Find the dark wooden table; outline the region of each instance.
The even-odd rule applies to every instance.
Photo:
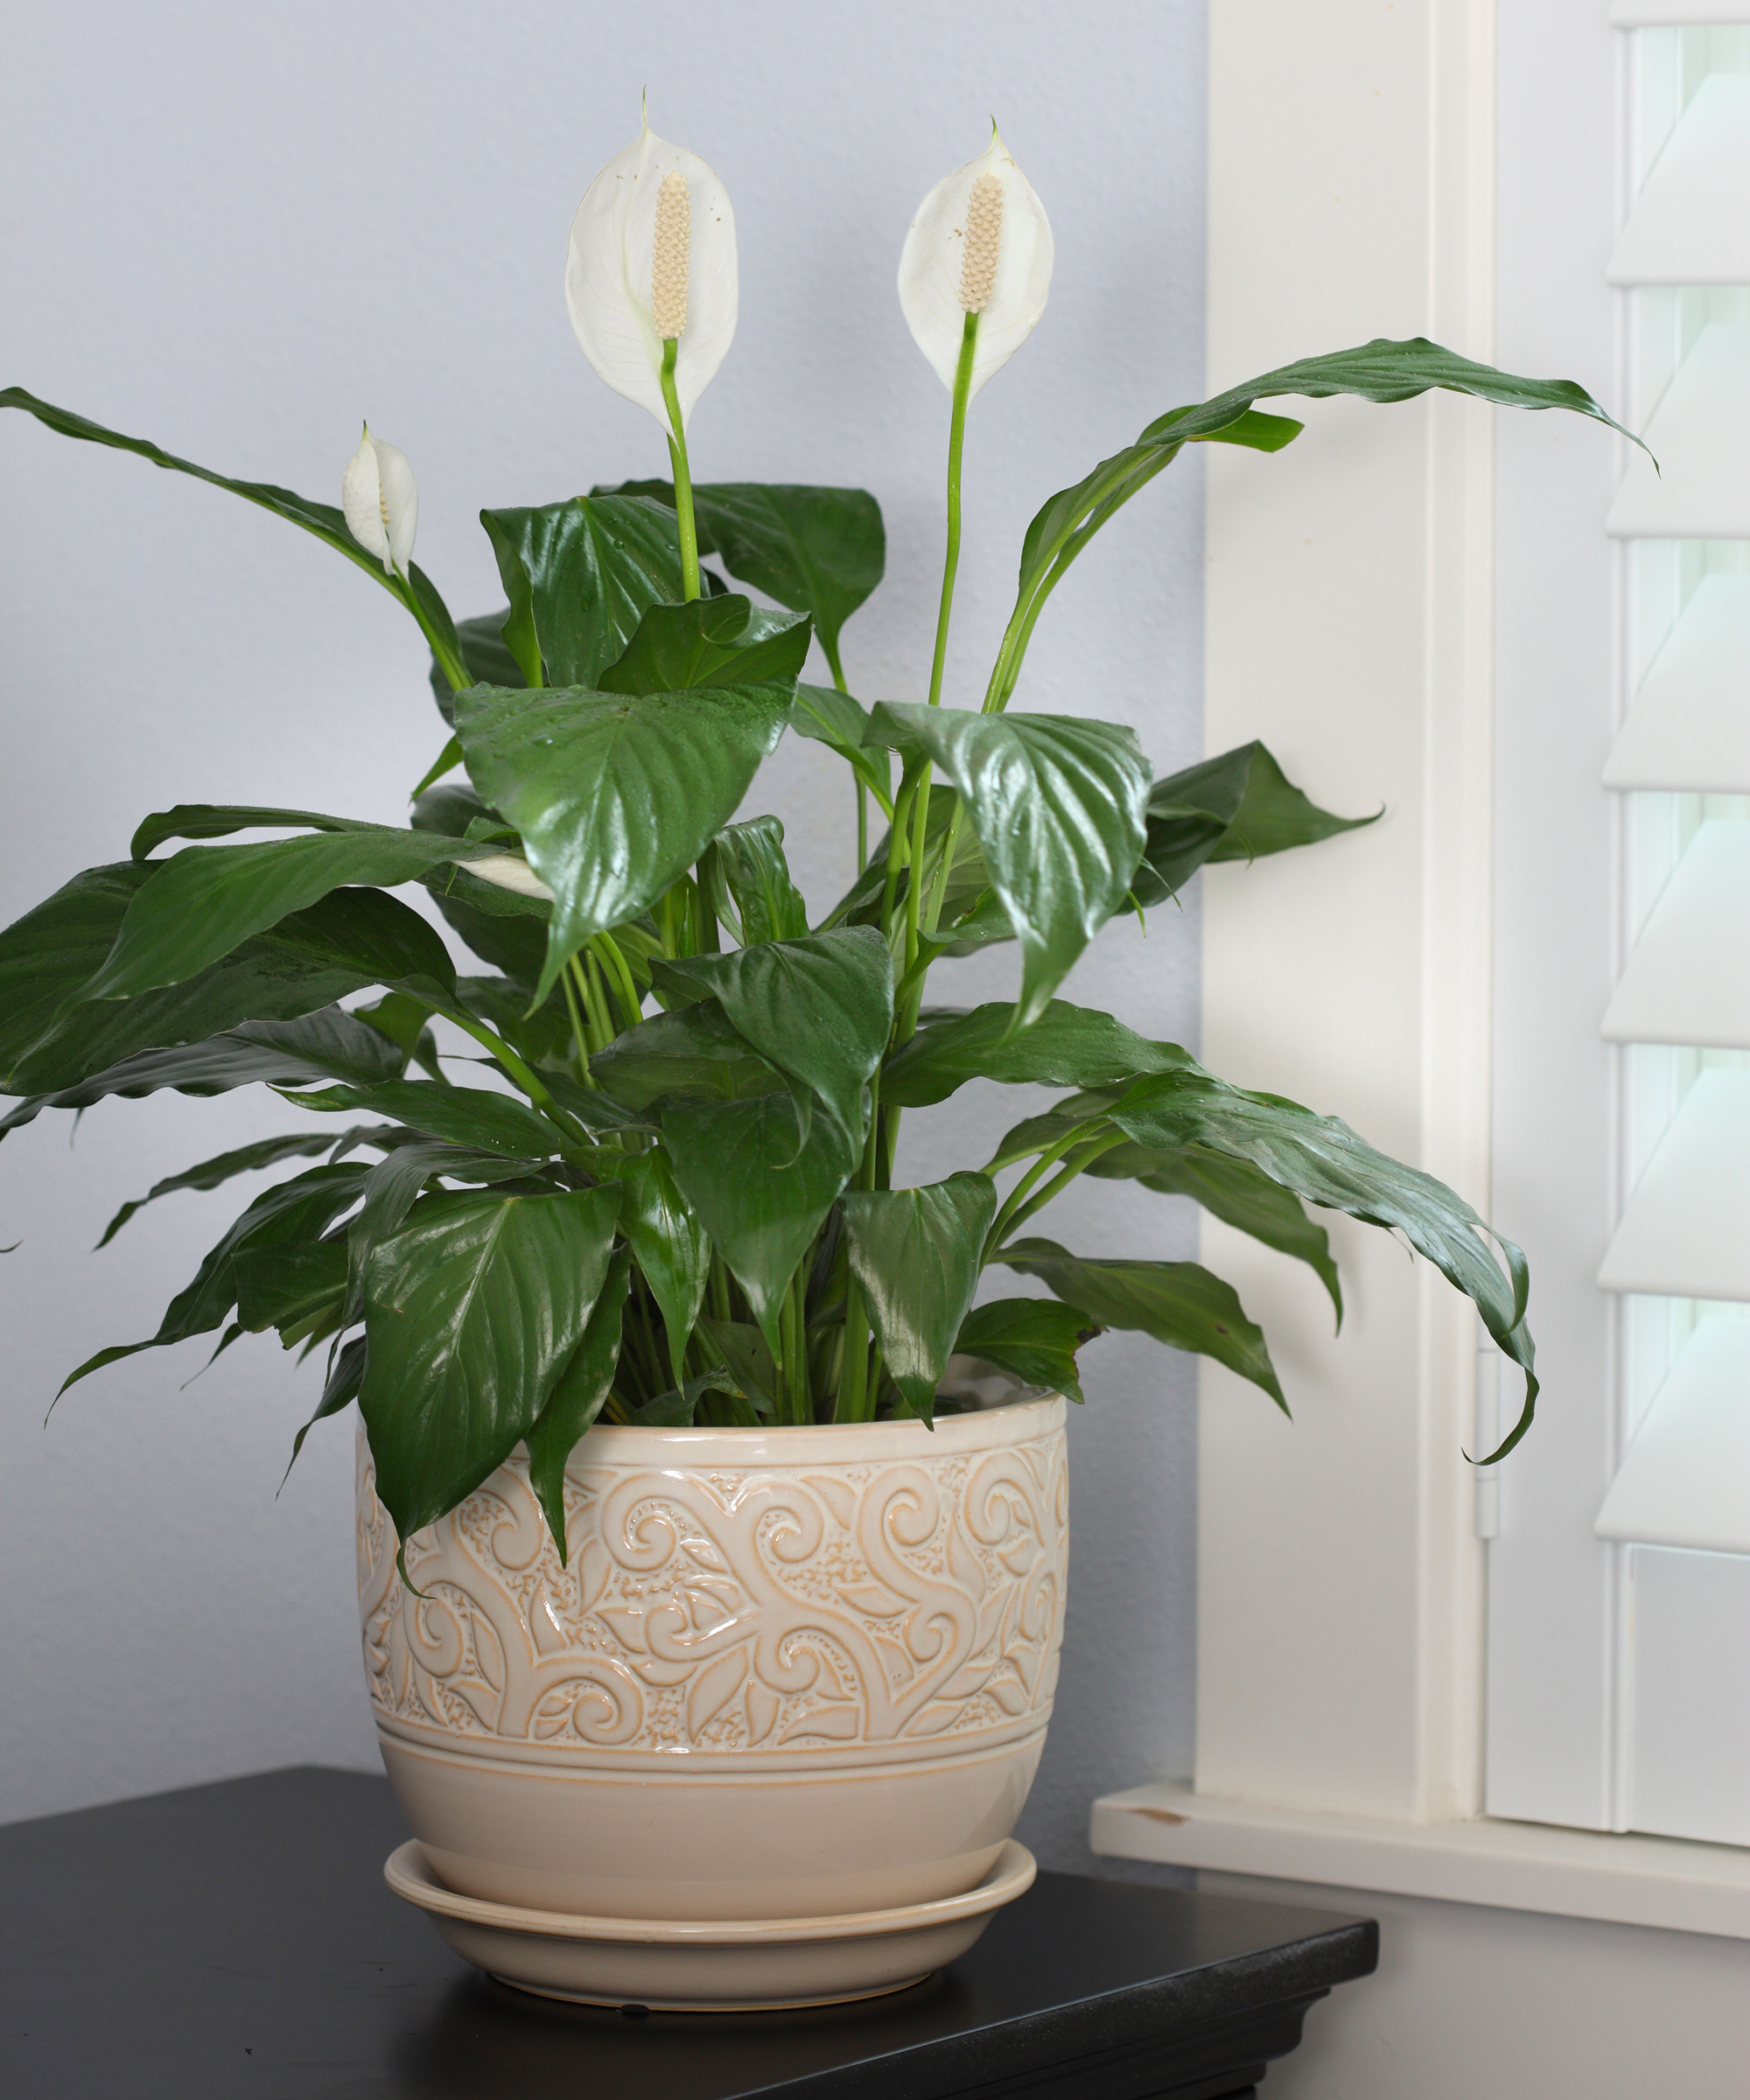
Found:
[[[1049,1873],[995,1920],[975,1949],[936,1978],[882,2000],[808,2012],[636,2015],[543,2001],[497,1984],[465,1966],[382,1882],[382,1861],[407,1834],[385,1781],[361,1774],[303,1768],[0,1828],[0,2090],[12,2100],[922,2100],[1026,2095],[1036,2100],[1242,2100],[1273,2059],[1296,2047],[1306,2008],[1336,1985],[1376,1965],[1377,1927],[1331,1914]]]

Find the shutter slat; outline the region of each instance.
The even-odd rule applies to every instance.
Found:
[[[1713,575],[1703,578],[1643,679],[1605,766],[1602,781],[1608,789],[1735,794],[1750,793],[1750,576]]]
[[[1607,1007],[1601,1031],[1609,1041],[1750,1049],[1750,823],[1715,819],[1704,823],[1656,900]]]
[[[1606,531],[1616,537],[1750,539],[1750,321],[1714,321],[1705,326],[1676,374],[1643,432],[1646,443],[1660,461],[1662,477],[1637,447],[1610,508]]]
[[[1598,1284],[1606,1291],[1682,1298],[1750,1301],[1750,1073],[1706,1069],[1698,1075],[1630,1198],[1600,1270]]]
[[[1614,286],[1750,284],[1750,75],[1717,74],[1703,82],[1652,167],[1613,251],[1606,274]]]
[[[1750,1554],[1750,1320],[1714,1316],[1699,1324],[1656,1396],[1629,1446],[1600,1511],[1593,1530],[1600,1538],[1689,1550]]]

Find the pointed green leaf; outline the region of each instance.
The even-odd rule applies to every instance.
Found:
[[[654,606],[646,612],[623,655],[601,671],[598,682],[600,691],[640,696],[713,686],[752,686],[775,681],[794,682],[806,660],[811,634],[806,616],[756,610],[744,595],[728,595],[677,605]]]
[[[1054,1242],[1040,1238],[1012,1242],[995,1258],[1023,1273],[1037,1276],[1059,1298],[1100,1326],[1144,1331],[1171,1347],[1210,1356],[1263,1389],[1288,1412],[1262,1331],[1247,1317],[1233,1288],[1196,1264],[1074,1257]]]
[[[700,860],[700,878],[708,889],[710,906],[743,945],[802,937],[808,932],[807,905],[792,881],[783,848],[784,828],[778,817],[767,816],[725,826]]]
[[[850,1271],[861,1287],[870,1320],[889,1372],[914,1414],[930,1420],[935,1391],[978,1284],[984,1244],[997,1208],[996,1190],[988,1175],[961,1172],[937,1184],[912,1189],[846,1192],[842,1200]]]
[[[1043,715],[1000,716],[886,703],[874,710],[876,725],[924,750],[962,798],[993,887],[1012,923],[1024,956],[1018,1026],[1035,1019],[1089,940],[1124,903],[1143,851],[1150,768],[1131,731],[1114,724]]]
[[[802,737],[827,744],[848,761],[890,820],[892,814],[891,769],[882,751],[864,747],[869,722],[867,711],[849,695],[827,687],[798,682],[791,711],[790,726]]]
[[[359,1336],[340,1348],[333,1361],[318,1405],[297,1434],[287,1469],[287,1476],[298,1456],[311,1429],[318,1422],[344,1410],[357,1396],[363,1376],[367,1354],[364,1337]]]
[[[237,1302],[236,1260],[242,1251],[307,1244],[318,1239],[357,1201],[368,1170],[359,1163],[324,1165],[268,1189],[251,1204],[202,1262],[193,1280],[171,1302],[156,1334],[144,1341],[104,1348],[85,1362],[62,1382],[61,1393],[98,1368],[148,1348],[165,1346],[219,1327]]]
[[[184,1190],[211,1191],[241,1172],[260,1171],[291,1158],[315,1157],[338,1144],[350,1145],[368,1140],[371,1133],[361,1127],[335,1134],[327,1131],[269,1138],[222,1153],[154,1184],[144,1197],[124,1203],[108,1224],[96,1247],[105,1247],[140,1208],[166,1195]]]
[[[630,1247],[661,1312],[668,1335],[669,1353],[677,1382],[682,1382],[682,1361],[702,1305],[710,1270],[710,1247],[706,1234],[682,1197],[667,1155],[660,1150],[602,1159],[601,1172],[620,1185],[623,1194],[618,1228]]]
[[[683,1386],[666,1391],[631,1412],[630,1421],[640,1427],[682,1427],[694,1424],[698,1402],[708,1394],[719,1393],[733,1397],[738,1390],[733,1377],[723,1369],[713,1368],[687,1381]]]
[[[49,1030],[63,1004],[102,966],[114,943],[130,900],[152,872],[123,862],[84,871],[0,934],[0,1084],[15,1092],[10,1077],[17,1064]]]
[[[502,637],[529,686],[595,688],[601,671],[621,654],[649,606],[682,600],[683,591],[676,521],[672,512],[644,497],[610,495],[577,498],[545,508],[488,510],[481,514],[511,605]]]
[[[325,833],[367,832],[382,828],[366,822],[336,817],[321,813],[257,805],[178,804],[167,810],[151,813],[137,827],[130,844],[131,858],[144,862],[158,845],[172,838],[201,841],[251,830],[284,830]]]
[[[518,1178],[532,1171],[534,1163],[491,1151],[443,1141],[416,1141],[396,1147],[369,1170],[361,1189],[362,1204],[347,1231],[347,1325],[362,1316],[364,1274],[374,1247],[400,1229],[419,1196],[436,1177],[486,1185]]]
[[[1194,1144],[1253,1163],[1264,1175],[1305,1200],[1387,1228],[1396,1228],[1474,1303],[1497,1346],[1526,1372],[1526,1394],[1522,1413],[1499,1455],[1516,1443],[1530,1424],[1537,1390],[1532,1340],[1523,1321],[1530,1277],[1520,1249],[1491,1232],[1468,1205],[1438,1180],[1376,1151],[1338,1118],[1320,1116],[1291,1100],[1236,1089],[1198,1068],[1148,1079],[1130,1088],[1109,1112],[1111,1123],[1138,1144],[1159,1149]]]
[[[234,1260],[238,1325],[251,1334],[276,1328],[287,1349],[312,1336],[339,1331],[346,1293],[348,1247],[344,1238],[291,1246],[244,1250]]]
[[[582,1336],[607,1272],[619,1191],[602,1188],[546,1196],[444,1194],[424,1200],[402,1230],[377,1246],[366,1269],[365,1299],[368,1362],[360,1400],[377,1474],[377,1491],[402,1542],[457,1505],[498,1466],[534,1424]]]
[[[0,1121],[0,1136],[31,1121],[45,1108],[83,1109],[108,1096],[138,1097],[165,1088],[196,1096],[211,1096],[253,1082],[298,1087],[336,1077],[368,1083],[398,1076],[404,1067],[401,1052],[388,1039],[338,1007],[329,1007],[287,1023],[250,1023],[198,1044],[144,1051],[73,1087],[28,1098]]]
[[[1267,747],[1255,741],[1157,782],[1149,794],[1146,850],[1133,883],[1134,895],[1146,906],[1176,892],[1205,861],[1250,859],[1310,844],[1377,822],[1377,816],[1345,820],[1317,807],[1287,780]]]
[[[968,1081],[983,1076],[1003,1082],[1093,1087],[1122,1083],[1138,1074],[1167,1072],[1193,1066],[1188,1054],[1176,1045],[1143,1039],[1103,1012],[1053,1000],[1028,1029],[1014,1034],[1014,1008],[1006,1002],[982,1005],[970,1013],[927,1023],[888,1060],[882,1075],[882,1100],[889,1106],[928,1106],[946,1098]]]
[[[1076,1360],[1076,1350],[1104,1331],[1073,1307],[1054,1299],[1012,1298],[990,1301],[973,1309],[964,1319],[954,1344],[954,1353],[971,1355],[1029,1384],[1056,1392],[1079,1404],[1083,1402]]]
[[[699,1328],[724,1361],[740,1392],[762,1416],[774,1414],[780,1380],[772,1351],[758,1326],[704,1317],[698,1323]]]
[[[565,1468],[571,1453],[598,1417],[611,1391],[619,1361],[623,1316],[630,1286],[631,1255],[623,1246],[612,1254],[606,1278],[580,1340],[556,1381],[550,1396],[526,1435],[531,1487],[545,1516],[563,1565],[567,1564],[568,1540],[564,1494]]]
[[[775,683],[750,689],[701,688],[678,693],[612,696],[570,689],[528,694],[480,687],[458,696],[458,719],[470,774],[480,793],[522,833],[530,864],[556,894],[548,949],[537,989],[544,1000],[564,962],[587,939],[646,913],[732,816],[760,765],[780,737],[791,694]]]
[[[395,886],[415,879],[444,859],[483,858],[490,847],[423,832],[374,829],[228,847],[189,846],[163,863],[130,901],[111,955],[80,993],[86,1000],[124,998],[190,978],[248,939],[346,886]]]
[[[787,1094],[774,1094],[753,1099],[703,1105],[676,1105],[663,1109],[661,1123],[678,1186],[745,1292],[771,1348],[779,1354],[778,1312],[795,1270],[855,1166],[857,1153],[834,1121],[816,1116],[805,1142],[801,1139],[796,1110]]]
[[[653,962],[653,974],[659,989],[715,997],[736,1032],[770,1063],[813,1092],[853,1148],[861,1148],[866,1119],[864,1089],[880,1061],[893,1021],[893,981],[891,954],[878,929],[858,927],[761,944],[725,954]]]
[[[129,998],[79,1001],[16,1063],[8,1082],[11,1090],[36,1095],[70,1088],[144,1050],[200,1043],[245,1022],[290,1021],[332,1004],[346,995],[374,984],[402,986],[440,997],[454,990],[453,965],[435,929],[400,901],[375,890],[346,888],[242,942],[230,953],[186,980]]]
[[[775,1093],[783,1086],[783,1076],[736,1031],[715,1000],[702,1000],[649,1018],[622,1033],[611,1046],[591,1060],[591,1070],[607,1095],[636,1114],[669,1102],[736,1100]]]
[[[382,1116],[451,1144],[488,1150],[504,1155],[538,1161],[560,1149],[564,1135],[533,1108],[509,1095],[447,1084],[389,1080],[368,1087],[338,1087],[284,1096],[297,1106],[326,1113],[356,1112]]]

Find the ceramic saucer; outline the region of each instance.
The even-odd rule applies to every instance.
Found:
[[[586,2003],[694,2011],[772,2009],[836,2003],[904,1989],[970,1949],[997,1909],[1026,1893],[1038,1871],[1032,1853],[1011,1839],[984,1880],[965,1894],[910,1906],[809,1919],[678,1922],[588,1916],[502,1905],[451,1892],[438,1880],[416,1840],[402,1844],[385,1863],[385,1878],[394,1893],[428,1914],[439,1934],[461,1956],[508,1984],[541,1995]]]

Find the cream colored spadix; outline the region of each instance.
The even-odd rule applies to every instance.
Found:
[[[550,887],[536,874],[526,859],[517,855],[504,853],[487,856],[467,864],[467,873],[499,886],[528,897],[552,901],[554,894]]]
[[[700,157],[656,136],[647,125],[637,140],[607,164],[589,186],[572,223],[565,279],[567,306],[578,340],[595,370],[614,390],[648,410],[667,430],[669,424],[660,381],[665,340],[676,342],[675,382],[683,423],[725,356],[734,333],[738,308],[738,274],[733,214],[724,186]]]
[[[994,126],[988,150],[937,185],[922,201],[907,235],[899,269],[900,301],[914,338],[947,387],[954,387],[967,312],[980,315],[970,383],[973,396],[1019,348],[1046,308],[1054,256],[1050,227],[1039,198],[1008,152]]]
[[[345,471],[342,491],[342,510],[347,530],[357,542],[382,561],[385,573],[407,575],[416,538],[417,518],[417,490],[407,457],[396,447],[374,437],[366,425],[360,447]]]

